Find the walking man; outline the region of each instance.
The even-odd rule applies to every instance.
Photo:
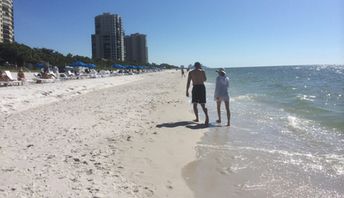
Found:
[[[197,106],[198,102],[201,106],[205,114],[206,119],[205,120],[205,125],[208,125],[209,123],[208,111],[206,107],[205,108],[206,98],[206,90],[204,84],[205,80],[206,82],[206,77],[204,69],[203,71],[199,62],[196,62],[194,65],[195,69],[191,70],[188,75],[186,90],[186,96],[189,97],[189,92],[190,82],[192,81],[193,86],[192,91],[192,97],[193,109],[196,117],[195,122],[199,122],[198,110]]]

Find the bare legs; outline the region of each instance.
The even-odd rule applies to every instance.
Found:
[[[221,123],[221,109],[220,111],[221,104],[221,100],[217,100],[216,102],[217,104],[217,108],[218,120],[216,120],[217,123]]]
[[[229,101],[226,101],[224,102],[225,104],[227,116],[227,126],[230,126],[230,119],[231,115],[229,107]],[[221,100],[217,100],[216,102],[217,104],[217,106],[218,120],[215,122],[220,123],[221,123],[221,109],[220,111],[221,104]]]
[[[204,112],[206,117],[205,121],[205,125],[208,125],[209,124],[209,120],[208,111],[206,107],[205,108],[205,104],[201,104],[201,106]],[[194,121],[197,122],[199,121],[198,112],[197,103],[193,103],[193,107],[196,118]]]
[[[227,126],[230,126],[230,119],[231,115],[229,107],[229,101],[225,101],[225,105],[227,114]]]
[[[206,117],[205,121],[205,125],[208,125],[209,124],[209,120],[208,111],[206,107],[205,108],[205,104],[201,104],[201,106],[204,112]]]
[[[193,121],[198,122],[199,121],[198,112],[197,103],[193,103],[193,108],[195,115],[196,119]]]

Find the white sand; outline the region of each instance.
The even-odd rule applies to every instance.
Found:
[[[130,76],[120,76],[104,78],[89,79],[79,80],[73,80],[57,81],[54,83],[45,83],[41,84],[25,83],[25,86],[5,87],[0,87],[0,113],[13,113],[40,106],[46,104],[63,100],[68,99],[74,96],[97,90],[111,87],[120,85],[142,79],[142,75],[134,75]],[[33,74],[26,73],[26,77],[30,80],[33,78]],[[12,74],[13,78],[16,74]]]
[[[51,84],[0,88],[0,163],[0,197],[193,197],[193,193],[188,188],[181,174],[182,168],[196,157],[194,146],[206,129],[194,130],[185,127],[180,121],[188,121],[192,119],[191,108],[184,96],[185,92],[185,78],[181,80],[179,72],[162,72],[142,75],[70,81]]]

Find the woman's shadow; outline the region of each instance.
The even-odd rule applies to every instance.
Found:
[[[194,122],[188,121],[178,121],[180,122],[176,122],[164,123],[156,125],[157,128],[170,128],[183,127],[183,126],[190,129],[202,129],[210,127],[210,125],[200,124]]]

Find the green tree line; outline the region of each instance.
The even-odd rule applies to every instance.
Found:
[[[65,55],[54,50],[45,48],[32,48],[26,45],[13,42],[15,43],[4,43],[0,44],[0,66],[6,66],[9,68],[17,66],[19,67],[24,66],[33,69],[35,64],[40,63],[62,67],[70,64],[76,61],[81,61],[87,63],[91,63],[97,65],[97,68],[106,68],[110,69],[112,64],[132,65],[136,65],[135,63],[125,62],[118,62],[110,60],[100,59],[94,59],[88,58],[90,57],[69,54]],[[145,66],[151,67],[155,67],[174,68],[175,66],[167,64],[163,64],[159,65],[152,63]]]

